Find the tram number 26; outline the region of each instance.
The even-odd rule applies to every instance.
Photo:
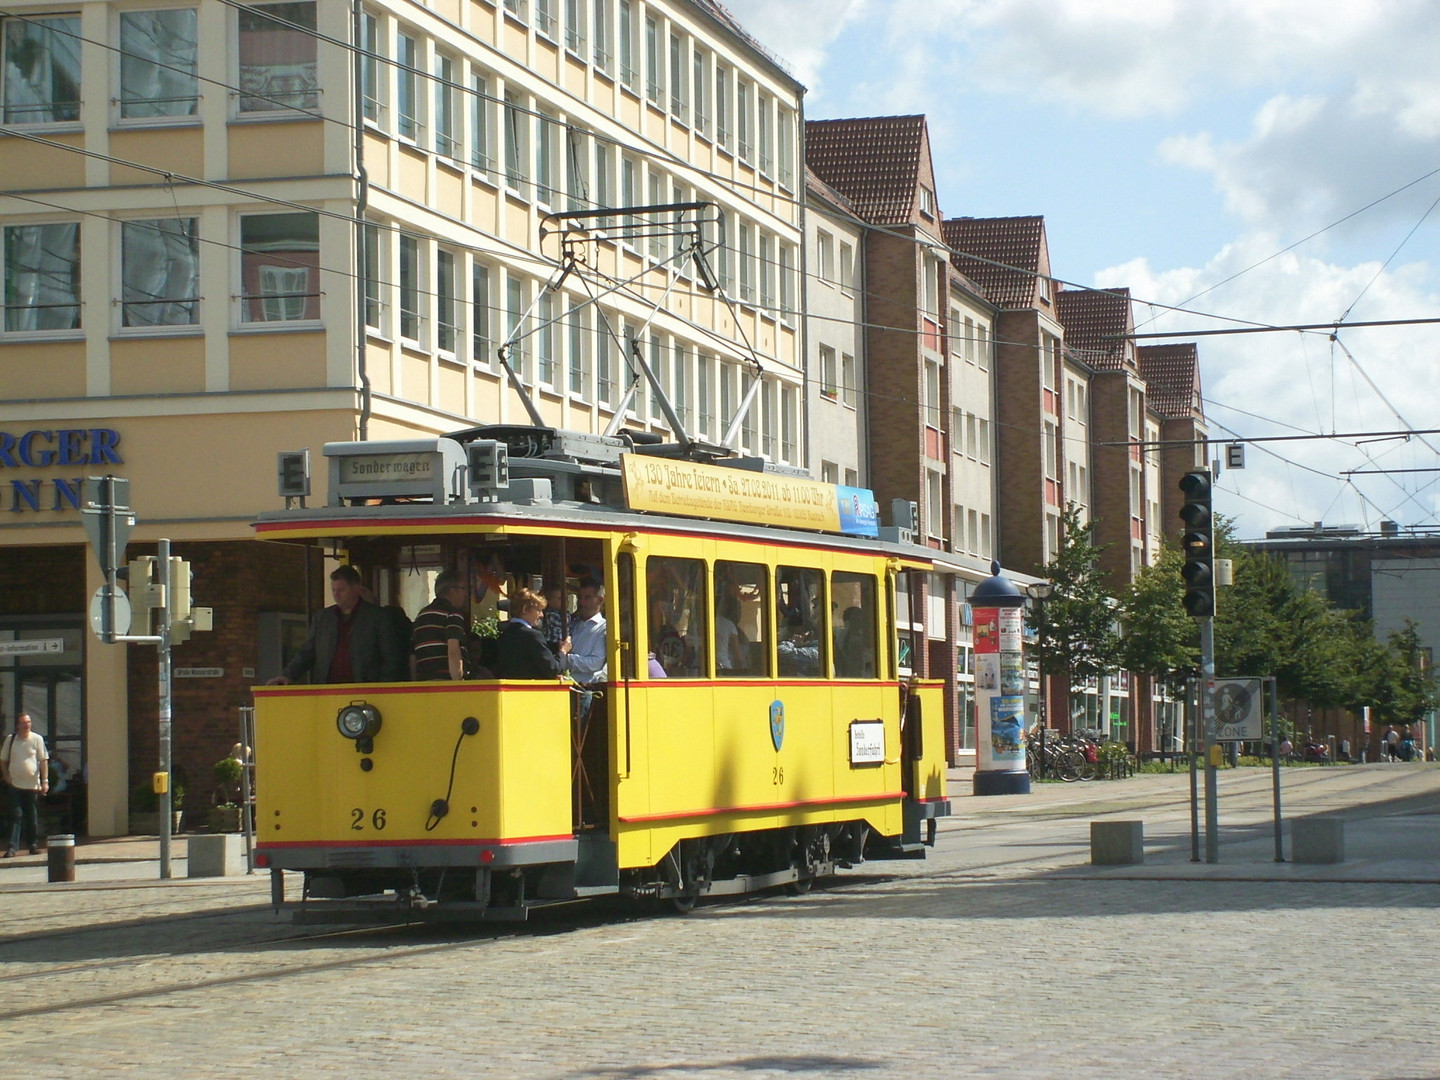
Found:
[[[366,827],[366,811],[362,808],[357,807],[350,810],[351,820],[350,828],[355,831],[363,831]],[[382,830],[386,827],[386,812],[384,808],[378,808],[369,815],[370,826],[377,831]]]
[[[783,785],[785,781],[784,766],[776,766],[772,768],[772,784],[778,786]]]

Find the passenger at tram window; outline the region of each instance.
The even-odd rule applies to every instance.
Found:
[[[876,582],[874,576],[847,572],[835,572],[831,584],[837,609],[843,611],[842,619],[835,629],[836,644],[835,665],[836,676],[840,678],[875,678],[877,670],[876,641]]]
[[[577,594],[577,610],[570,624],[570,632],[566,639],[570,646],[563,662],[565,671],[580,684],[604,682],[607,677],[606,637],[607,623],[603,610],[606,593],[604,585],[597,581],[587,580],[581,584]]]
[[[562,669],[562,656],[570,651],[568,641],[561,644],[561,656],[557,656],[547,645],[539,628],[547,604],[544,596],[522,587],[511,594],[509,602],[509,618],[502,628],[496,651],[495,676],[501,679],[548,679],[558,677]]]
[[[719,561],[715,565],[715,610],[714,629],[717,676],[753,676],[766,674],[765,626],[767,622],[765,605],[767,570],[763,565]]]
[[[777,651],[780,677],[817,677],[823,674],[824,663],[821,610],[824,598],[824,574],[817,569],[780,567],[777,574]]]
[[[312,621],[307,641],[295,655],[282,673],[269,680],[270,685],[297,683],[342,683],[388,681],[396,678],[404,661],[397,652],[395,637],[382,612],[376,605],[363,599],[360,575],[354,567],[345,564],[331,573],[331,591],[335,604],[320,610]]]
[[[664,557],[647,560],[647,593],[650,610],[650,646],[668,677],[696,677],[706,672],[706,649],[708,626],[705,615],[704,564],[701,560]]]
[[[564,592],[561,585],[551,583],[546,585],[544,592],[546,607],[540,628],[548,646],[558,654],[560,645],[567,635],[566,613],[563,601]]]
[[[462,572],[452,569],[441,572],[435,579],[434,598],[418,615],[413,626],[410,643],[411,663],[414,678],[426,681],[450,679],[458,682],[465,677],[464,647],[469,629],[464,613],[464,605],[468,591]]]

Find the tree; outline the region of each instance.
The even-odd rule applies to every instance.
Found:
[[[1105,587],[1105,576],[1098,563],[1103,548],[1092,543],[1090,529],[1080,521],[1080,508],[1071,502],[1062,514],[1060,548],[1051,561],[1041,569],[1054,586],[1050,598],[1030,612],[1029,623],[1037,634],[1045,673],[1065,675],[1068,686],[1082,679],[1098,676],[1119,667],[1119,639],[1115,631],[1116,607]],[[1060,715],[1068,715],[1068,702]]]
[[[1165,547],[1155,562],[1142,568],[1121,596],[1120,616],[1124,632],[1120,642],[1121,663],[1131,671],[1152,676],[1172,690],[1179,691],[1187,679],[1199,669],[1198,633],[1194,620],[1186,614],[1182,604],[1184,585],[1180,573],[1184,558],[1176,548]]]
[[[1414,622],[1407,619],[1403,628],[1389,634],[1384,644],[1377,643],[1377,653],[1356,682],[1357,700],[1351,703],[1355,707],[1370,705],[1373,712],[1372,720],[1380,724],[1419,725],[1440,703],[1440,695]]]

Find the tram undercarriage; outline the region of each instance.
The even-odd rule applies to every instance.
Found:
[[[346,851],[327,852],[329,866],[298,869],[305,876],[301,901],[285,905],[283,870],[272,866],[272,895],[277,911],[286,906],[297,924],[439,921],[524,921],[531,910],[609,895],[660,903],[687,914],[701,898],[739,895],[784,887],[796,896],[809,892],[815,883],[868,860],[917,856],[916,846],[876,835],[866,822],[858,820],[835,824],[787,827],[681,840],[653,867],[616,871],[613,843],[601,833],[580,836],[574,861],[529,863],[496,866],[418,865],[359,868],[345,866]],[[397,856],[413,856],[421,852],[395,852]]]

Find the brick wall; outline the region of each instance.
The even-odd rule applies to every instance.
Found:
[[[85,587],[86,575],[85,559],[92,557],[88,545],[76,544],[59,547],[6,547],[0,559],[0,616],[52,615],[60,614],[72,616],[89,610]]]
[[[999,545],[998,557],[1007,568],[1022,572],[1037,572],[1043,563],[1044,525],[1041,395],[1041,332],[1037,312],[1026,309],[1001,312],[995,325],[998,428],[997,453],[997,509]]]
[[[174,679],[172,703],[172,764],[187,788],[186,807],[193,810],[208,805],[214,786],[212,765],[230,752],[238,738],[239,706],[251,704],[251,680],[243,671],[256,666],[258,658],[258,613],[266,611],[306,612],[305,556],[299,548],[245,541],[216,543],[175,543],[171,554],[187,559],[193,570],[193,604],[214,608],[214,631],[198,634],[171,649],[174,668],[224,668],[224,677]],[[128,663],[131,786],[146,780],[158,766],[158,658],[155,646],[129,645]],[[312,556],[311,578],[312,602],[320,602],[325,581],[319,557]],[[152,554],[154,550],[132,545],[129,555]]]
[[[1129,478],[1131,468],[1130,449],[1124,445],[1103,445],[1128,441],[1128,379],[1123,371],[1098,372],[1090,382],[1094,485],[1094,501],[1092,517],[1095,522],[1094,542],[1106,546],[1099,560],[1112,592],[1123,588],[1130,578],[1131,554]]]
[[[924,514],[922,454],[923,450],[923,421],[920,410],[923,385],[923,368],[918,337],[914,330],[918,326],[919,248],[906,237],[877,233],[867,239],[865,256],[869,329],[866,340],[871,419],[871,482],[886,522],[891,499],[902,498],[920,502]]]

